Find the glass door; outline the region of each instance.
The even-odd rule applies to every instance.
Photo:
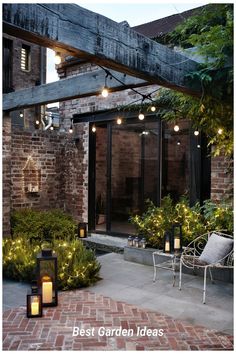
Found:
[[[96,212],[96,230],[111,233],[131,234],[135,233],[135,228],[129,221],[130,216],[143,213],[146,199],[151,199],[154,203],[159,203],[160,179],[160,122],[156,120],[153,122],[133,122],[129,121],[125,124],[120,125],[110,122],[97,127],[96,134],[96,172],[95,176]]]

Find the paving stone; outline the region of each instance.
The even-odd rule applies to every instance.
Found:
[[[44,317],[36,319],[27,319],[25,308],[20,307],[8,310],[3,314],[3,350],[115,350],[229,350],[233,350],[233,336],[201,326],[193,326],[187,322],[178,320],[154,311],[148,310],[120,301],[115,301],[109,297],[83,290],[76,291],[70,291],[59,294],[59,304],[57,307],[44,309]],[[99,327],[104,327],[111,329],[134,329],[134,335],[129,337],[125,336],[119,336],[115,334],[111,336],[99,336],[98,331]],[[137,336],[137,328],[145,328],[150,329],[157,329],[164,328],[164,336],[148,336],[146,332],[143,336]],[[94,335],[73,337],[73,325],[85,329],[90,329],[94,328]]]

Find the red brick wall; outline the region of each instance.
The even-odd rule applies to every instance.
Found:
[[[229,199],[233,197],[233,165],[232,160],[227,159],[223,156],[219,156],[211,159],[211,199],[215,200],[216,201],[220,201],[223,199]]]

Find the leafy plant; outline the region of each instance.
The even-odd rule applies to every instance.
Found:
[[[223,201],[219,204],[215,203],[214,202],[210,200],[206,200],[204,203],[203,208],[203,212],[206,224],[208,230],[219,230],[224,231],[227,233],[232,234],[233,232],[233,209],[230,204]]]
[[[137,233],[145,236],[149,246],[156,248],[163,248],[164,233],[172,228],[173,223],[182,223],[183,240],[183,244],[186,245],[193,239],[207,231],[216,230],[224,230],[232,234],[233,230],[233,209],[229,204],[225,203],[217,204],[211,201],[205,201],[203,208],[197,202],[193,207],[189,207],[189,202],[186,197],[182,197],[178,203],[174,205],[173,201],[170,196],[167,196],[162,199],[160,208],[156,206],[150,201],[147,202],[147,211],[141,215],[137,215],[130,217],[130,221],[137,227]]]
[[[58,287],[62,290],[74,289],[87,286],[95,282],[99,279],[99,275],[100,265],[95,256],[93,251],[85,248],[80,240],[76,239],[70,241],[54,240],[52,246],[58,257]],[[3,239],[3,273],[6,278],[23,281],[30,281],[36,278],[35,270],[36,262],[36,255],[40,252],[41,246],[37,240],[31,243],[24,237],[17,237],[13,239]]]
[[[28,240],[38,237],[41,241],[45,239],[53,240],[56,239],[62,239],[64,240],[74,238],[77,229],[77,225],[71,216],[66,214],[60,210],[40,211],[29,209],[21,209],[13,212],[11,216],[11,220],[12,234],[13,238],[20,236],[20,237],[24,237]]]

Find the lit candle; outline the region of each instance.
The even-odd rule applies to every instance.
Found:
[[[170,243],[171,242],[167,241],[165,243],[165,250],[166,252],[170,252]]]
[[[31,315],[38,315],[39,313],[39,306],[38,299],[36,298],[37,300],[32,302],[31,305]]]
[[[83,238],[85,234],[84,229],[80,229],[80,237]]]
[[[43,303],[52,303],[52,282],[48,281],[49,282],[43,282],[42,285],[42,293]]]
[[[175,238],[174,241],[174,249],[180,249],[180,238]]]

